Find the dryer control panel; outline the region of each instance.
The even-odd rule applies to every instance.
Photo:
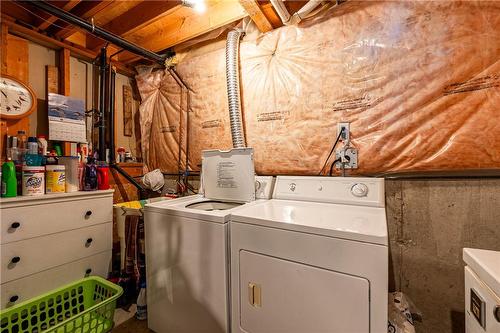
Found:
[[[277,199],[322,202],[358,205],[378,207],[385,207],[385,190],[383,178],[349,177],[309,177],[277,176],[273,197]]]

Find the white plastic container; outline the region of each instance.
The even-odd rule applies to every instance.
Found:
[[[46,165],[46,194],[55,193],[63,193],[66,191],[65,184],[66,183],[65,166],[63,165]]]
[[[65,186],[65,192],[75,192],[79,190],[79,156],[63,156],[59,158],[59,162],[65,166],[65,179],[66,177]]]
[[[22,171],[22,196],[32,196],[41,195],[45,194],[45,167],[41,166],[23,166]]]

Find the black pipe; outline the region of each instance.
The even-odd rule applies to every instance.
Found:
[[[43,10],[56,17],[66,22],[84,29],[96,36],[105,40],[128,51],[164,65],[166,55],[160,55],[154,52],[148,50],[130,42],[113,33],[92,24],[69,12],[63,10],[45,1],[20,1],[16,0],[16,1],[31,5]]]
[[[101,48],[100,61],[100,82],[99,105],[99,113],[100,117],[99,122],[99,139],[98,154],[99,152],[98,161],[105,161],[106,159],[105,132],[105,123],[106,111],[105,113],[106,101],[105,95],[106,87],[106,78],[107,52],[106,47]]]
[[[113,68],[111,68],[110,80],[109,103],[109,131],[110,135],[109,146],[109,158],[111,163],[114,163],[116,161],[115,154],[115,139],[114,135],[115,129],[115,92],[116,70]]]

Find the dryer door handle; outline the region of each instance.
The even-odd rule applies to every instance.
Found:
[[[257,307],[262,307],[262,303],[261,286],[257,284],[251,283],[248,283],[248,292],[249,302],[252,306]]]

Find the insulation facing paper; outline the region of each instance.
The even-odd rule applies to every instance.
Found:
[[[490,1],[349,1],[302,22],[299,26],[285,26],[254,38],[251,33],[241,41],[240,58],[242,109],[247,145],[254,148],[255,167],[258,174],[290,174],[315,175],[320,172],[335,139],[338,122],[350,122],[352,145],[359,150],[359,169],[351,172],[366,174],[477,170],[500,170],[500,2]],[[230,149],[231,142],[226,90],[224,42],[214,42],[189,51],[177,67],[178,73],[190,88],[189,121],[178,136],[187,138],[179,150],[179,139],[170,139],[152,122],[151,130],[169,146],[162,155],[150,153],[147,164],[164,169],[175,168],[179,154],[188,153],[189,169],[199,170],[202,149]],[[181,118],[177,108],[181,98],[177,86],[164,89],[157,103],[148,103],[174,125]],[[149,74],[141,83],[156,80],[155,74]],[[167,85],[170,80],[166,73],[162,79]],[[141,112],[153,112],[141,107]],[[147,123],[141,126],[147,131]]]

